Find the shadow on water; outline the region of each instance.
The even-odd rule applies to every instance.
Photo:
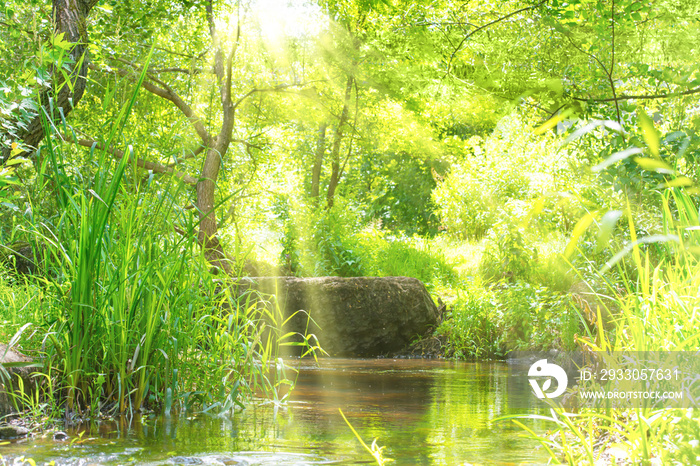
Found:
[[[276,409],[268,404],[256,404],[237,414],[223,417],[207,416],[142,417],[120,422],[112,421],[81,427],[68,432],[75,443],[39,439],[0,447],[0,454],[7,458],[23,455],[39,462],[55,460],[57,464],[288,464],[371,464],[371,459],[356,440],[338,412],[339,407],[367,443],[378,437],[378,444],[385,446],[385,457],[393,458],[398,465],[485,463],[492,464],[546,463],[547,457],[532,441],[522,438],[522,431],[508,422],[493,422],[498,416],[527,412],[513,407],[526,405],[517,397],[529,397],[529,393],[514,389],[512,368],[501,362],[470,363],[413,359],[321,359],[317,363],[307,360],[287,360],[288,364],[300,368],[296,387],[288,404]]]

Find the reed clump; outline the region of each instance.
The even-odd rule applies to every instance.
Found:
[[[36,157],[40,162],[33,192],[42,194],[41,207],[15,225],[13,235],[26,241],[38,257],[36,273],[16,278],[5,275],[0,292],[2,301],[9,304],[2,317],[10,326],[31,323],[22,327],[24,342],[41,364],[40,377],[49,381],[40,385],[45,399],[51,400],[51,413],[61,407],[67,418],[119,414],[147,409],[197,409],[220,412],[236,408],[255,391],[270,393],[279,388],[280,380],[269,380],[267,361],[273,359],[277,349],[276,333],[265,332],[265,328],[275,327],[277,315],[256,305],[256,298],[243,300],[231,293],[231,283],[214,280],[197,242],[197,220],[195,213],[182,207],[186,198],[182,183],[176,179],[157,180],[138,169],[139,146],[129,144],[123,132],[145,72],[140,77],[129,101],[103,126],[110,129],[101,142],[101,147],[126,147],[120,160],[111,152],[93,147],[85,157],[81,169],[67,161],[76,149],[45,119],[45,143]],[[26,304],[15,298],[19,294],[29,297]]]

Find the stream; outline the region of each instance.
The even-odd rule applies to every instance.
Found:
[[[289,402],[279,407],[257,402],[235,415],[145,416],[125,420],[95,423],[67,430],[71,439],[64,442],[43,438],[20,441],[0,447],[0,455],[11,463],[20,456],[34,459],[38,465],[53,460],[59,465],[117,464],[190,465],[201,464],[236,465],[376,464],[339,414],[339,407],[369,446],[375,437],[379,446],[384,446],[384,456],[395,460],[395,465],[516,464],[525,463],[545,464],[549,458],[536,442],[523,438],[524,432],[510,421],[494,421],[501,415],[535,413],[522,408],[532,393],[512,381],[523,372],[503,362],[461,362],[419,359],[327,359],[318,361],[291,359],[286,364],[299,368],[297,383]],[[538,432],[552,426],[530,420],[526,422]]]

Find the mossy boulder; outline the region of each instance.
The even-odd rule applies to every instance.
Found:
[[[5,415],[14,411],[14,405],[12,402],[11,393],[22,387],[25,393],[29,393],[36,388],[35,379],[30,376],[36,370],[36,366],[30,358],[4,344],[0,344],[0,377],[0,417]],[[22,384],[18,383],[21,378]]]
[[[11,424],[5,425],[0,425],[0,439],[12,439],[24,437],[29,434],[29,430],[24,427]]]
[[[365,357],[391,354],[402,350],[418,336],[423,334],[436,324],[438,312],[422,281],[407,277],[355,277],[351,278],[331,277],[302,278],[290,277],[252,277],[241,279],[238,285],[238,296],[248,290],[256,290],[261,293],[275,296],[282,318],[287,321],[283,329],[283,333],[313,334],[317,337],[321,347],[331,356],[346,356]]]
[[[4,263],[7,268],[11,271],[20,274],[35,274],[38,268],[37,263],[37,258],[34,250],[30,244],[25,242],[8,245],[2,245],[0,248],[0,262]]]

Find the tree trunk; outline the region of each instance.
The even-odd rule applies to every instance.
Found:
[[[51,87],[40,94],[39,101],[47,115],[55,121],[61,118],[61,112],[65,118],[81,99],[85,91],[88,68],[88,47],[89,41],[86,22],[88,15],[98,0],[52,0],[52,7],[53,16],[56,20],[54,31],[56,35],[63,33],[63,39],[74,44],[69,54],[74,62],[73,68],[70,72],[71,86],[66,83],[61,73],[53,73]],[[27,126],[27,128],[18,132],[15,138],[9,136],[9,140],[20,139],[30,150],[35,150],[45,135],[39,114]],[[0,156],[0,163],[4,164],[11,156],[11,147],[3,147]],[[49,105],[52,100],[54,105]]]
[[[228,274],[232,271],[232,262],[226,254],[218,236],[218,229],[215,200],[216,184],[221,165],[221,161],[228,148],[230,138],[223,137],[224,141],[215,143],[213,148],[208,149],[202,170],[200,180],[196,186],[196,206],[199,212],[199,227],[198,240],[203,250],[206,260],[213,266]]]
[[[315,199],[318,198],[319,194],[320,178],[323,160],[325,153],[325,143],[327,124],[324,120],[319,127],[319,133],[312,174],[311,197]]]
[[[209,146],[196,189],[197,198],[196,203],[200,220],[198,240],[203,250],[206,260],[214,267],[229,274],[233,271],[232,262],[225,252],[218,235],[215,199],[216,185],[222,161],[230,145],[232,132],[234,125],[236,108],[232,101],[232,66],[240,35],[240,21],[235,40],[229,53],[225,54],[216,29],[213,11],[213,0],[205,2],[205,11],[215,52],[214,57],[214,70],[219,88],[221,105],[223,116],[222,125],[218,134],[213,140],[207,135],[203,138],[203,142]]]
[[[331,151],[331,165],[332,171],[327,193],[327,209],[332,208],[334,201],[334,194],[340,179],[340,148],[344,132],[344,128],[348,119],[349,107],[354,79],[352,76],[348,76],[346,86],[343,106],[334,137],[333,145]]]

